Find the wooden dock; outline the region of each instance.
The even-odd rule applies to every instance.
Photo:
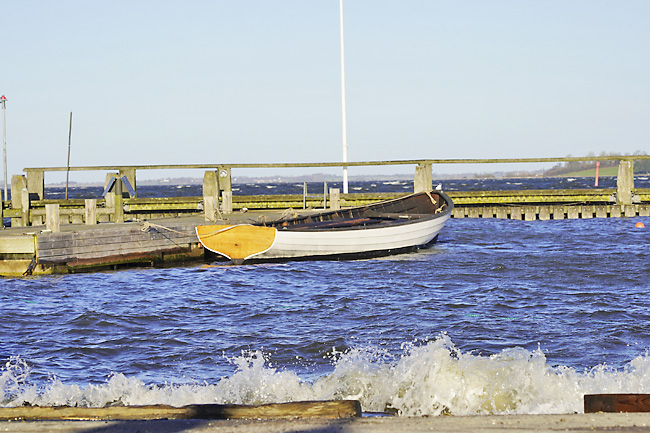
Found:
[[[203,259],[205,253],[195,234],[195,226],[220,221],[228,223],[250,223],[321,210],[363,205],[404,195],[399,193],[368,193],[342,194],[334,188],[319,196],[279,195],[235,196],[232,191],[231,166],[165,166],[161,168],[208,168],[204,174],[202,197],[141,198],[137,196],[136,170],[162,167],[84,167],[76,169],[109,171],[105,176],[105,193],[103,197],[77,200],[53,200],[47,198],[44,179],[46,171],[60,171],[60,167],[25,169],[27,176],[12,176],[11,201],[2,203],[2,217],[11,219],[11,227],[0,231],[0,276],[11,276],[82,272],[98,269],[115,269],[126,266],[157,266]],[[455,205],[452,218],[496,218],[531,221],[535,220],[628,217],[650,217],[650,189],[634,189],[633,164],[621,159],[616,189],[521,190],[517,191],[447,191]],[[398,162],[415,164],[414,192],[432,189],[431,160]]]

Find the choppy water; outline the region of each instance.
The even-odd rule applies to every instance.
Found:
[[[650,279],[649,264],[650,218],[534,221],[451,219],[433,248],[410,254],[368,260],[295,262],[236,266],[209,264],[160,269],[130,269],[125,271],[1,280],[0,299],[0,405],[43,404],[91,405],[122,404],[258,403],[308,399],[359,398],[365,411],[398,410],[401,415],[581,412],[583,393],[612,392],[650,392]],[[637,221],[645,222],[646,229],[633,228]]]

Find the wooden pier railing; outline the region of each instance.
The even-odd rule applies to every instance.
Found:
[[[326,202],[331,208],[360,205],[401,195],[385,193],[342,194],[337,190],[330,190],[330,194],[321,196],[283,195],[234,196],[232,190],[232,170],[255,168],[284,168],[407,165],[415,165],[414,188],[416,192],[432,188],[432,169],[434,165],[449,164],[538,163],[551,162],[619,160],[617,189],[495,191],[449,192],[456,206],[453,217],[489,217],[519,219],[577,218],[646,215],[650,197],[650,190],[634,188],[633,160],[650,158],[650,156],[624,156],[494,159],[436,159],[335,163],[218,164],[70,167],[69,171],[104,171],[106,189],[104,198],[86,199],[54,200],[46,198],[45,173],[65,171],[67,167],[24,168],[25,175],[12,176],[11,201],[2,204],[2,216],[11,218],[11,226],[74,224],[95,224],[99,222],[119,222],[185,215],[204,215],[207,220],[214,220],[224,214],[245,209],[299,209],[306,205],[313,208],[322,208]],[[176,170],[181,169],[203,169],[204,173],[202,197],[142,198],[137,196],[137,172],[145,170]]]

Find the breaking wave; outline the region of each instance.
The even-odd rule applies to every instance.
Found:
[[[590,393],[650,393],[650,357],[647,352],[632,360],[621,369],[601,365],[582,371],[563,366],[549,366],[541,348],[531,351],[521,348],[506,349],[492,356],[481,356],[468,352],[462,354],[445,334],[423,345],[403,344],[403,355],[396,357],[376,348],[355,348],[343,353],[334,353],[331,372],[307,381],[291,370],[272,365],[265,354],[259,351],[246,352],[231,360],[235,370],[231,376],[212,382],[146,384],[137,378],[114,372],[105,383],[82,386],[63,383],[54,376],[42,386],[30,383],[30,364],[21,357],[11,357],[0,371],[0,405],[11,407],[23,405],[65,405],[87,407],[164,404],[175,406],[212,403],[257,404],[291,401],[339,399],[359,399],[365,412],[394,412],[402,416],[443,415],[579,413],[583,411],[583,395]]]

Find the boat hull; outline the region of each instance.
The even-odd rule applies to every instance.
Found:
[[[336,256],[345,257],[375,256],[424,247],[434,242],[450,216],[453,204],[446,194],[438,192],[416,194],[400,199],[383,202],[368,206],[328,212],[316,217],[304,217],[286,221],[278,221],[269,225],[255,224],[198,226],[196,230],[199,239],[206,249],[230,259],[235,263],[241,263],[246,260],[262,261],[266,260],[320,258]]]
[[[378,228],[369,228],[362,230],[321,231],[315,232],[277,231],[275,241],[271,248],[254,256],[258,259],[272,259],[348,255],[356,255],[361,256],[365,254],[371,255],[413,248],[423,247],[431,243],[441,231],[449,217],[436,219],[390,227]]]

